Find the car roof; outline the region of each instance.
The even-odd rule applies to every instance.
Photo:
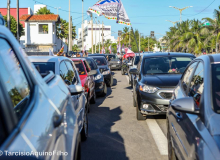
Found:
[[[76,57],[78,58],[71,57],[70,59],[74,61],[82,61],[86,59],[84,58],[80,58]]]
[[[143,58],[148,57],[161,57],[159,56],[168,57],[174,57],[172,56],[179,57],[196,57],[192,54],[188,53],[179,53],[175,52],[177,53],[173,52],[168,52],[170,53],[165,52],[161,52],[159,53],[158,51],[157,53],[147,54],[143,54]]]
[[[208,55],[211,62],[212,63],[220,62],[220,54],[210,54],[212,55]],[[207,56],[205,55],[200,57],[198,58],[201,58]]]
[[[107,59],[103,56],[92,56],[92,58],[102,58]]]
[[[57,63],[62,61],[63,60],[71,60],[69,58],[62,56],[29,56],[29,60],[32,62],[56,62]]]
[[[90,54],[87,56],[108,56],[105,54]]]

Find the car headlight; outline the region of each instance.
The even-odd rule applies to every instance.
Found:
[[[140,91],[141,91],[149,93],[154,93],[159,90],[158,89],[157,87],[154,87],[146,85],[140,85]]]
[[[102,75],[105,75],[110,74],[110,70],[109,70],[102,72]]]
[[[100,74],[96,76],[95,79],[96,80],[98,80],[102,78],[102,75]]]

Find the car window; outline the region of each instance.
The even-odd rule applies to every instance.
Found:
[[[53,71],[55,74],[55,62],[33,62],[34,65],[38,71],[41,75],[43,77],[47,76],[49,73],[49,71]]]
[[[90,70],[90,66],[85,62],[87,61],[83,61],[84,64],[86,68],[87,72],[88,73],[89,73],[91,69]]]
[[[89,59],[86,60],[90,66],[92,70],[94,70],[98,69],[98,68],[95,62],[93,61],[95,60]]]
[[[66,65],[64,61],[63,60],[60,64],[60,75],[64,81],[65,80],[67,79],[68,70]]]
[[[220,64],[212,64],[212,94],[213,108],[216,113],[220,113]]]
[[[73,67],[71,62],[69,61],[65,61],[68,68],[68,70],[67,79],[71,82],[73,83],[71,84],[76,84],[77,82],[76,74],[74,73],[76,73],[74,67]]]
[[[195,71],[190,83],[189,90],[189,96],[193,97],[195,102],[197,105],[198,107],[200,103],[200,99],[204,89],[204,67],[203,63],[200,62]]]
[[[137,65],[140,59],[140,56],[136,56],[134,61],[134,65]]]
[[[99,67],[99,65],[107,65],[107,63],[105,59],[106,58],[98,57],[93,57],[93,58]]]
[[[184,75],[182,77],[182,86],[185,93],[187,96],[187,89],[190,81],[191,75],[192,77],[193,72],[196,67],[198,63],[196,62],[192,64],[191,64],[184,73]]]
[[[86,72],[83,64],[82,61],[74,61],[74,63],[76,67],[79,74],[80,75],[86,75]]]
[[[21,117],[27,108],[30,96],[30,89],[29,85],[22,68],[14,52],[8,43],[4,39],[0,39],[0,49],[1,47],[0,54],[0,74],[2,78],[3,85],[5,86],[8,93],[11,99],[14,109],[15,113],[19,119]]]

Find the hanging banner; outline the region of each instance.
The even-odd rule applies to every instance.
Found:
[[[130,20],[127,14],[121,1],[122,0],[101,0],[87,10],[88,14],[93,13],[97,14],[98,16],[102,16],[102,15],[106,17],[107,19],[112,20],[116,20],[116,23],[122,24],[126,25],[131,26]]]

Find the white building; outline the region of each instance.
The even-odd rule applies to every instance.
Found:
[[[91,41],[92,37],[91,22],[86,20],[85,19],[84,26],[84,43],[83,45],[85,46],[82,46],[82,25],[81,28],[78,28],[78,39],[77,44],[80,49],[83,50],[83,48],[88,51],[92,46]],[[94,44],[99,45],[97,44],[102,43],[102,24],[97,24],[93,23],[93,44],[96,45]],[[114,37],[114,36],[111,35],[111,26],[104,25],[103,28],[103,40],[104,42],[110,39],[112,43],[116,43],[117,42]]]
[[[25,44],[24,42],[26,52],[48,52],[50,48],[52,52],[58,53],[61,48],[63,44],[64,46],[64,51],[67,51],[67,46],[63,42],[62,40],[57,38],[56,33],[56,23],[60,21],[60,19],[59,15],[56,15],[51,14],[47,15],[23,15],[20,19],[21,21],[25,21]]]

